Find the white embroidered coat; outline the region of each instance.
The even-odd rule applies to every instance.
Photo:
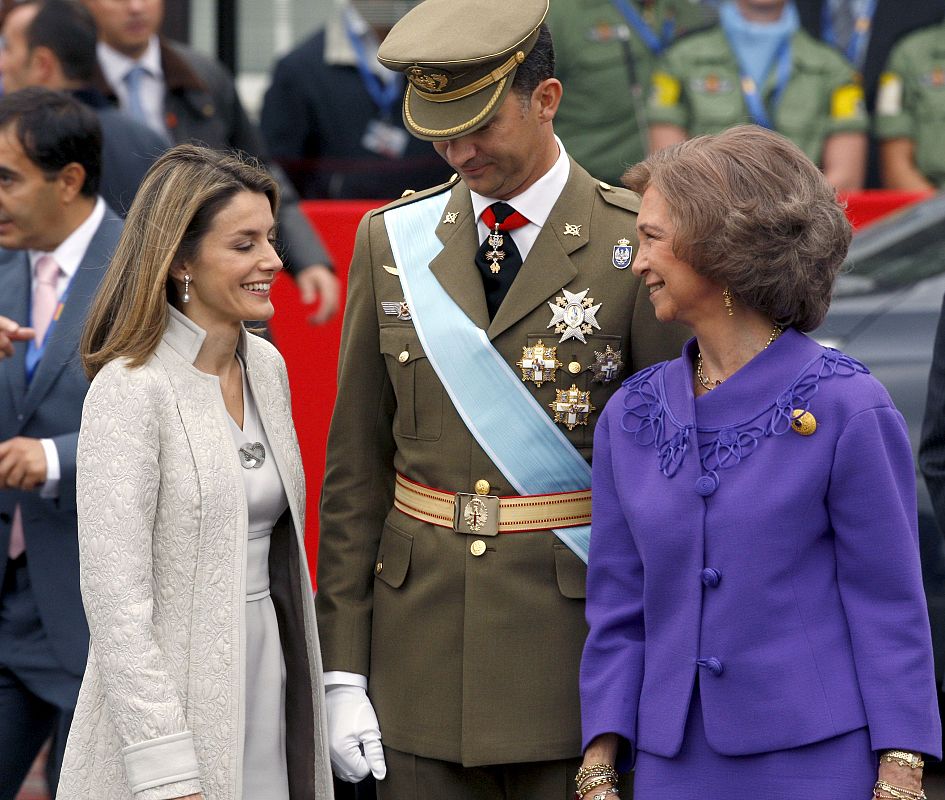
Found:
[[[77,491],[82,595],[91,630],[90,654],[67,747],[58,796],[62,800],[163,800],[201,791],[205,800],[240,800],[244,727],[245,566],[248,519],[239,460],[232,440],[218,379],[192,366],[206,333],[172,308],[167,332],[152,358],[142,368],[130,369],[121,360],[110,363],[95,377],[85,402],[78,451]],[[290,406],[284,360],[268,342],[243,332],[239,346],[255,401],[289,500],[289,508],[273,530],[270,557],[271,595],[277,611],[286,665],[286,743],[292,800],[328,800],[332,797],[320,652],[304,545],[304,477]]]

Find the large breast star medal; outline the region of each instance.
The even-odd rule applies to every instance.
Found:
[[[581,343],[587,344],[585,336],[591,334],[593,330],[601,328],[596,319],[596,314],[603,303],[594,304],[593,298],[586,298],[589,288],[579,293],[572,293],[562,288],[564,297],[557,297],[555,303],[547,302],[553,313],[552,321],[545,327],[554,327],[556,333],[561,334],[559,344],[576,337]]]
[[[556,357],[556,347],[546,347],[540,339],[533,347],[524,346],[521,360],[516,363],[522,372],[522,381],[526,382],[530,380],[540,387],[544,381],[556,382],[556,371],[561,368],[562,364]]]
[[[573,384],[568,390],[556,390],[556,399],[549,406],[554,413],[554,421],[559,424],[563,424],[570,430],[579,425],[587,425],[590,414],[597,409],[590,403],[590,391],[580,391],[577,386]]]

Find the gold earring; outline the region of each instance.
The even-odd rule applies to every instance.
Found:
[[[734,316],[734,303],[732,294],[730,288],[726,287],[722,293],[723,302],[729,316]]]

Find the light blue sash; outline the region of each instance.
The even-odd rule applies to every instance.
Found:
[[[591,469],[492,345],[484,331],[474,325],[438,282],[428,266],[443,248],[435,232],[450,195],[441,194],[385,212],[384,219],[403,290],[420,342],[430,363],[474,438],[519,494],[526,495],[584,490],[590,487]],[[555,535],[586,563],[591,529],[586,525],[554,530]]]

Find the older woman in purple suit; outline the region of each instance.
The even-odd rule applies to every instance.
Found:
[[[613,800],[616,771],[635,761],[634,800],[865,800],[870,797],[921,799],[923,754],[941,757],[941,736],[928,620],[919,567],[913,462],[904,422],[884,389],[861,363],[804,335],[821,322],[850,239],[850,228],[829,184],[798,148],[773,132],[748,125],[681,143],[631,168],[624,181],[644,196],[638,219],[640,247],[632,268],[646,283],[659,320],[684,322],[695,333],[680,357],[631,376],[607,405],[596,428],[593,473],[593,520],[587,590],[588,634],[581,673],[585,762],[577,777],[579,798]]]

